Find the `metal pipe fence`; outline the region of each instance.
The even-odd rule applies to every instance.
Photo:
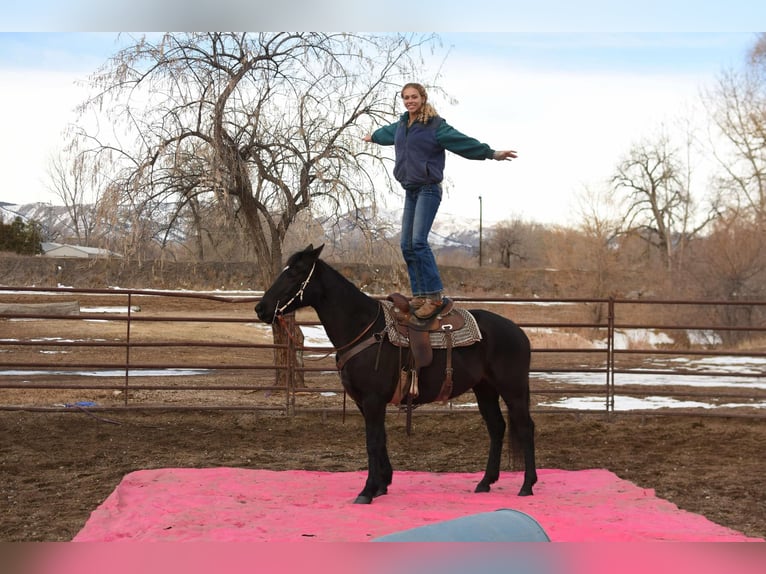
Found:
[[[334,350],[325,339],[309,340],[322,329],[310,309],[289,317],[290,324],[299,326],[305,342],[298,348],[290,337],[284,344],[275,344],[270,327],[258,322],[252,308],[259,298],[257,293],[231,294],[122,289],[22,288],[0,287],[0,410],[199,410],[220,409],[273,411],[289,415],[301,412],[346,412],[346,398],[335,369]],[[534,412],[559,413],[581,412],[647,414],[650,407],[617,408],[621,399],[693,399],[700,404],[650,411],[654,414],[680,414],[764,417],[766,407],[766,301],[641,300],[608,298],[546,299],[455,297],[456,303],[469,308],[487,308],[516,321],[528,333],[533,344],[531,379]],[[446,403],[420,407],[434,413],[474,412],[471,394]],[[563,402],[578,397],[591,401],[574,411]],[[58,302],[71,302],[64,312]]]

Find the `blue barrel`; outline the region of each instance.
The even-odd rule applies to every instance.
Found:
[[[375,538],[372,542],[550,542],[550,538],[535,519],[520,511],[509,509],[499,509],[499,510],[475,514],[397,532]]]

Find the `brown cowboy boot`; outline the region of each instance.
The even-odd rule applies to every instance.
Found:
[[[432,317],[438,313],[443,307],[443,300],[440,295],[435,297],[430,296],[426,298],[423,304],[414,310],[413,315],[420,319],[427,319]]]

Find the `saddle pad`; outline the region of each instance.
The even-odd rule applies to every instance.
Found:
[[[465,324],[462,328],[452,331],[433,331],[429,333],[430,342],[432,348],[447,348],[447,337],[451,334],[453,347],[464,346],[469,346],[483,339],[475,318],[469,311],[461,308],[453,307],[451,313],[458,313],[464,318]],[[390,340],[394,345],[404,347],[409,347],[409,339],[399,332],[393,310],[393,303],[387,300],[381,301],[383,307],[386,324],[386,328],[387,334]]]

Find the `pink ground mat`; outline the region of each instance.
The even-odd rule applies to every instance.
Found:
[[[640,488],[604,469],[573,471],[540,469],[534,497],[515,496],[522,482],[521,472],[504,472],[490,493],[475,494],[472,490],[481,477],[480,473],[433,473],[396,471],[388,494],[375,499],[371,505],[356,505],[352,503],[365,482],[365,472],[272,471],[231,468],[181,469],[170,468],[134,472],[126,475],[116,489],[93,513],[73,541],[103,542],[114,541],[294,542],[299,541],[358,542],[417,527],[497,509],[513,509],[528,514],[540,524],[552,542],[588,542],[681,541],[685,542],[762,541],[726,528],[656,497],[653,490]]]

